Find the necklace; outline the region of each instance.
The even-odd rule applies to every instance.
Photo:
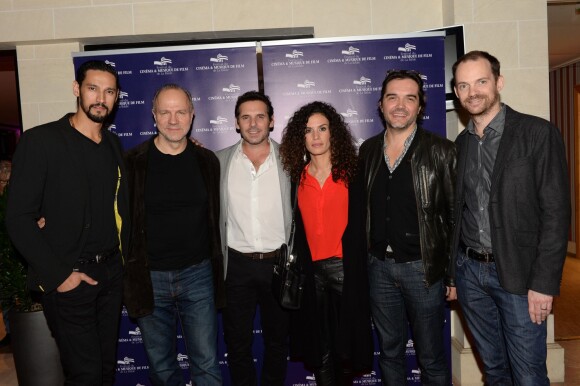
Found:
[[[83,135],[93,141],[99,144],[102,137],[102,134],[100,130],[98,131],[97,136],[96,138],[92,138],[85,133],[80,129],[76,127],[74,122],[73,119],[73,115],[70,115],[68,119],[71,127],[76,130]]]

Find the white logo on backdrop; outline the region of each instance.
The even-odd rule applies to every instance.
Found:
[[[181,369],[186,369],[189,367],[188,356],[184,354],[178,353],[177,358],[177,360]]]
[[[115,62],[109,61],[110,60],[105,60],[105,63],[113,67],[117,66],[116,65]]]
[[[130,101],[128,92],[122,91],[120,91],[119,96],[118,107],[121,109],[129,108],[131,106],[142,105],[146,104],[144,100],[131,100]]]
[[[360,79],[356,80],[353,80],[353,84],[358,85],[364,85],[372,83],[370,78],[366,78],[365,76],[361,76]]]
[[[141,328],[137,327],[133,330],[129,330],[128,333],[129,335],[140,336],[141,334],[140,329]]]
[[[297,50],[293,50],[292,53],[286,53],[285,56],[286,58],[290,58],[295,59],[301,57],[303,57],[303,52]]]
[[[403,52],[409,52],[414,51],[416,50],[416,46],[409,43],[406,43],[404,47],[398,47],[398,51]]]
[[[219,53],[218,53],[216,57],[211,57],[210,60],[211,62],[220,63],[225,62],[223,61],[228,61],[228,56],[223,55]]]
[[[168,58],[162,57],[161,58],[159,61],[154,61],[153,64],[159,66],[167,66],[168,64],[172,64],[172,60]]]
[[[232,84],[231,84],[227,87],[222,88],[222,91],[231,93],[236,92],[241,90],[240,86]]]
[[[115,124],[111,124],[108,128],[109,131],[116,134],[117,136],[122,137],[130,137],[134,134],[130,131],[126,132],[118,132]]]
[[[223,124],[228,123],[228,119],[224,117],[218,116],[217,115],[216,119],[210,120],[210,124],[220,125]]]
[[[346,112],[339,113],[344,117],[349,117],[358,116],[358,112],[356,110],[348,108]]]
[[[358,48],[351,46],[347,49],[349,50],[342,50],[341,53],[345,55],[354,55],[358,53],[360,53],[360,51]]]
[[[306,80],[302,83],[298,83],[297,86],[299,88],[303,88],[308,89],[315,86],[315,82],[313,81]]]
[[[118,360],[117,363],[118,364],[122,365],[126,365],[130,364],[135,363],[135,360],[132,358],[125,356],[122,360]]]

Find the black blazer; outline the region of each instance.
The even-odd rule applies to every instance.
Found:
[[[137,318],[153,313],[154,299],[152,285],[147,257],[147,246],[145,230],[145,202],[144,198],[149,147],[154,146],[152,138],[130,150],[126,156],[126,161],[132,208],[131,214],[132,218],[131,245],[127,255],[126,269],[124,280],[124,300],[129,316]],[[212,151],[194,145],[188,141],[188,146],[192,147],[199,163],[201,172],[208,194],[208,234],[210,238],[211,261],[213,269],[215,298],[216,305],[219,309],[225,305],[225,293],[223,269],[223,257],[221,247],[219,220],[220,205],[219,200],[219,189],[220,167],[218,159]]]
[[[30,288],[47,292],[53,291],[71,274],[73,267],[83,249],[91,222],[89,203],[89,186],[79,149],[74,146],[74,132],[69,123],[69,114],[57,121],[48,123],[28,130],[22,135],[14,156],[9,191],[6,223],[9,234],[14,244],[29,264],[28,281]],[[118,195],[118,210],[123,220],[120,235],[122,252],[129,246],[129,231],[130,226],[127,183],[120,142],[115,134],[103,129],[102,133],[111,142],[120,170],[121,177]],[[41,231],[36,222],[39,217],[46,218],[46,226]]]
[[[505,125],[493,169],[492,176],[489,208],[492,246],[501,285],[506,291],[516,294],[527,294],[528,288],[547,295],[558,295],[567,246],[570,217],[570,203],[569,184],[565,151],[561,135],[557,128],[541,118],[520,113],[506,106]],[[456,204],[456,228],[454,234],[452,256],[456,257],[459,242],[464,202],[464,179],[468,139],[467,129],[457,137],[458,164]]]
[[[364,184],[351,182],[349,186],[348,209],[348,223],[342,238],[344,279],[339,320],[336,335],[332,339],[341,358],[349,363],[353,372],[362,373],[371,370],[373,359],[373,347],[370,310],[370,300],[367,267],[367,252],[364,220],[365,196],[362,188]],[[321,367],[324,350],[317,326],[321,321],[320,308],[316,303],[313,265],[300,210],[297,207],[295,217],[296,224],[294,248],[299,257],[299,262],[306,274],[301,310],[291,312],[290,335],[290,355],[295,359],[299,359],[310,367]],[[292,200],[296,191],[296,184],[292,183]]]

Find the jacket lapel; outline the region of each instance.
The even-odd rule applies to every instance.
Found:
[[[514,120],[512,120],[513,112],[509,107],[506,107],[506,112],[504,128],[497,153],[492,173],[491,182],[490,198],[495,196],[498,186],[498,182],[503,172],[503,170],[506,164],[507,158],[516,142],[517,127],[518,123]]]

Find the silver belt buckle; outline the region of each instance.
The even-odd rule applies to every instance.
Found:
[[[95,257],[95,261],[97,264],[100,263],[103,258],[103,255],[99,254],[98,253]]]

